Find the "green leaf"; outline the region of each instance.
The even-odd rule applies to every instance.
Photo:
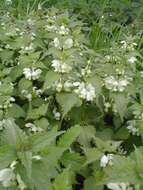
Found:
[[[99,190],[103,189],[103,185],[97,185],[94,177],[90,176],[92,177],[88,177],[84,182],[84,189],[82,190]]]
[[[19,77],[23,74],[23,69],[18,65],[14,67],[13,67],[10,73],[10,75],[9,75],[13,82]]]
[[[129,135],[130,135],[127,128],[123,127],[122,127],[114,134],[113,138],[117,140],[124,140],[128,139]]]
[[[114,100],[115,102],[116,108],[119,114],[122,121],[123,121],[123,119],[125,115],[127,108],[128,100],[125,96],[124,94],[117,94],[114,96]]]
[[[63,133],[63,131],[57,132],[55,130],[54,128],[54,130],[44,133],[36,134],[32,135],[30,139],[31,141],[32,146],[32,150],[35,152],[41,151],[46,147],[56,140],[56,137]]]
[[[69,148],[72,143],[74,142],[81,132],[81,127],[77,125],[73,127],[72,127],[66,131],[66,133],[61,136],[58,142],[58,146],[60,147]]]
[[[47,129],[49,125],[49,121],[45,118],[44,117],[40,119],[35,121],[36,122],[34,122],[36,126],[46,130]]]
[[[45,116],[47,112],[48,108],[48,104],[41,104],[43,105],[39,106],[39,108],[32,109],[30,108],[28,112],[27,119],[37,119],[41,117],[41,116]]]
[[[34,188],[31,189],[40,190],[53,190],[52,185],[50,181],[50,176],[49,178],[50,170],[48,170],[48,166],[47,168],[42,162],[33,162],[32,167],[32,176],[29,182]]]
[[[89,126],[82,126],[82,129],[80,134],[78,138],[79,143],[85,147],[90,147],[90,144],[91,140],[95,138],[95,134],[96,130],[95,132],[95,127],[91,125],[87,125]]]
[[[119,147],[122,142],[123,141],[113,141],[111,140],[105,141],[97,137],[95,137],[95,142],[98,149],[99,150],[103,152],[109,151],[112,152],[116,152],[117,147]]]
[[[60,93],[56,95],[56,99],[60,106],[61,106],[63,114],[63,118],[74,106],[80,106],[82,103],[78,96],[76,94],[72,93]]]
[[[27,90],[32,87],[32,82],[29,80],[25,80],[27,79],[23,78],[19,81],[18,86],[20,92],[20,94],[22,90]]]
[[[47,150],[45,150],[43,154],[44,154],[44,162],[48,164],[49,162],[50,164],[50,166],[55,166],[65,150],[65,148],[54,146],[53,145],[49,145],[47,148]]]
[[[24,131],[19,128],[15,123],[13,119],[7,119],[5,122],[4,127],[5,125],[5,128],[2,134],[2,138],[1,139],[2,143],[10,145],[14,145],[14,147],[18,149],[23,147],[27,142],[28,139]]]
[[[128,182],[132,184],[140,184],[138,176],[136,169],[136,162],[128,157],[120,156],[115,156],[114,154],[113,162],[113,166],[108,166],[110,167],[105,168],[105,172],[108,177],[108,181],[116,182],[120,180],[122,182]],[[126,171],[125,169],[126,167]]]
[[[85,150],[84,148],[84,153],[85,153],[87,161],[86,160],[86,164],[89,164],[96,161],[100,159],[103,153],[96,148],[86,148]]]

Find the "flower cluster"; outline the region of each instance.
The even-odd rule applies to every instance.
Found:
[[[57,37],[55,39],[54,37],[53,43],[55,48],[59,49],[60,50],[64,49],[68,49],[72,48],[73,44],[73,39],[71,38],[67,38],[63,43],[63,45]]]
[[[6,109],[10,107],[12,107],[12,103],[15,102],[15,98],[13,97],[7,97],[7,99],[3,102],[4,103],[0,105],[0,109]]]
[[[129,131],[129,133],[133,134],[131,135],[135,135],[139,136],[140,135],[139,130],[136,126],[136,121],[134,120],[130,120],[132,121],[128,121],[127,124],[127,128]]]
[[[65,63],[60,60],[56,60],[56,59],[52,61],[52,67],[53,67],[55,72],[64,73],[68,73],[72,70],[71,66]]]
[[[137,60],[138,59],[134,56],[132,56],[128,58],[128,62],[132,64],[136,62]]]
[[[129,183],[120,182],[118,183],[111,183],[111,182],[107,184],[107,187],[111,190],[133,190],[134,188],[129,185]]]
[[[42,132],[44,130],[42,128],[38,127],[37,127],[32,123],[26,123],[25,126],[26,127],[31,131],[29,132],[35,132],[33,133],[38,132]]]
[[[9,187],[10,186],[12,181],[15,179],[15,175],[14,172],[15,166],[17,163],[18,162],[14,161],[10,164],[10,167],[2,169],[1,171],[0,169],[0,181],[4,187]]]
[[[93,85],[91,84],[86,84],[83,82],[79,83],[77,82],[73,84],[78,87],[73,91],[78,94],[80,98],[84,99],[88,101],[93,101],[96,96],[95,91],[95,89]]]
[[[134,110],[133,113],[135,119],[138,120],[143,120],[143,112],[140,110]]]
[[[127,78],[121,79],[117,79],[113,76],[107,76],[104,81],[105,81],[105,87],[110,90],[114,92],[120,91],[118,92],[123,92],[129,83],[129,80]]]
[[[133,51],[137,45],[138,44],[134,42],[130,42],[128,39],[127,41],[123,40],[119,43],[121,43],[121,48],[125,49],[129,51]]]
[[[39,79],[40,75],[41,75],[42,71],[41,69],[29,68],[24,68],[23,70],[23,74],[24,74],[26,79],[31,80],[35,80]]]

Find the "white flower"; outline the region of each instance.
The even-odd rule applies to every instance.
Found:
[[[105,167],[108,165],[106,164],[112,165],[113,155],[114,154],[106,154],[108,155],[103,155],[100,160],[100,165],[101,167]]]
[[[128,57],[128,62],[131,63],[133,63],[137,61],[137,58],[133,56],[132,55],[129,59]]]
[[[61,72],[64,73],[68,73],[72,70],[71,66],[67,65],[66,63],[62,63],[61,68]]]
[[[74,87],[78,87],[80,84],[80,82],[74,82],[73,85]]]
[[[60,120],[61,115],[59,111],[58,113],[55,108],[53,111],[54,117],[56,120]]]
[[[14,97],[10,97],[10,102],[15,102],[15,98]]]
[[[61,61],[60,60],[56,60],[56,59],[52,61],[52,67],[54,67],[55,71],[55,72],[59,72],[61,69]]]
[[[32,75],[32,79],[35,80],[39,78],[42,72],[42,71],[43,70],[39,69],[34,70],[33,68]]]
[[[36,155],[31,157],[33,158],[31,159],[40,160],[43,158],[39,155]]]
[[[127,124],[128,125],[127,128],[129,131],[129,133],[133,134],[131,135],[135,135],[139,136],[140,134],[139,135],[139,130],[140,129],[136,128],[136,121],[134,120],[130,121],[128,121]]]
[[[125,87],[127,86],[129,82],[125,79],[122,79],[118,81],[118,91],[120,92],[124,91]]]
[[[30,45],[25,47],[24,46],[20,47],[25,51],[32,51],[34,48],[32,42]]]
[[[42,91],[41,89],[37,89],[37,87],[33,87],[33,92],[37,95],[35,96],[41,97]]]
[[[119,183],[108,183],[107,186],[109,189],[114,190],[121,190],[118,184]]]
[[[69,33],[69,29],[67,28],[63,25],[61,26],[60,27],[58,33],[62,35],[67,35]]]
[[[12,4],[12,0],[6,0],[6,3],[7,5],[11,5]]]
[[[73,45],[73,39],[71,38],[70,38],[66,39],[66,41],[64,43],[63,48],[66,49],[70,49]]]
[[[52,61],[52,67],[54,67],[54,71],[56,72],[65,73],[69,73],[71,70],[72,69],[71,66],[67,65],[68,64],[61,62],[63,61],[57,60],[56,59]]]
[[[10,186],[11,182],[11,180],[13,180],[15,176],[12,169],[10,168],[7,168],[0,170],[0,181],[4,187],[6,187]]]
[[[15,169],[15,165],[16,166],[18,162],[17,161],[13,161],[10,165],[10,167],[13,171]]]
[[[53,39],[55,40],[53,41],[55,48],[60,49],[61,49],[60,42],[58,38],[57,37]]]
[[[23,74],[24,74],[26,79],[31,80],[35,80],[39,78],[41,73],[42,73],[42,70],[40,69],[28,68],[24,68],[23,70]]]
[[[22,89],[21,94],[29,100],[27,101],[31,101],[32,99],[32,94],[30,94],[27,90],[23,90]]]
[[[93,99],[94,99],[96,95],[95,94],[95,88],[91,85],[93,84],[85,84],[83,81],[82,84],[81,82],[76,90],[75,88],[75,94],[76,92],[79,96],[80,97],[87,100],[88,101],[93,101]]]
[[[120,42],[122,46],[121,47],[121,48],[126,49],[127,47],[127,42],[124,40]]]
[[[63,85],[61,81],[56,81],[54,85],[56,90],[58,91],[56,92],[61,92],[61,91],[63,87]]]
[[[31,132],[42,132],[44,130],[42,128],[38,127],[37,127],[32,123],[28,123],[24,125],[26,126],[25,127],[29,128]]]
[[[108,183],[107,186],[110,190],[130,190],[128,189],[132,190],[132,188],[128,186],[130,185],[127,183]]]
[[[104,104],[105,108],[105,110],[107,113],[110,107],[111,109],[111,104],[109,102],[105,102]]]
[[[56,31],[57,29],[58,28],[54,25],[46,25],[45,28],[46,30],[51,31]]]

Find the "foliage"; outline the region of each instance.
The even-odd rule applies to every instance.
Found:
[[[125,0],[119,1],[107,1],[88,0],[70,1],[64,0],[58,1],[44,0],[17,1],[3,0],[0,6],[0,118],[0,189],[17,190],[74,190],[79,189],[88,190],[103,189],[120,190],[143,189],[142,163],[143,157],[143,90],[142,85],[143,81],[142,48],[142,4],[142,0],[134,1]]]

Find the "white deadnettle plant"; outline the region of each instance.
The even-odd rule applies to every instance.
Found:
[[[111,46],[107,51],[98,49],[89,49],[92,45],[84,34],[85,29],[87,35],[87,26],[68,15],[66,11],[62,13],[55,9],[50,9],[47,14],[43,12],[39,4],[39,9],[37,13],[31,13],[28,17],[15,19],[8,14],[2,17],[2,22],[0,30],[0,81],[0,142],[4,143],[0,147],[1,162],[4,162],[5,167],[0,172],[0,182],[5,187],[24,190],[27,189],[52,189],[59,190],[59,182],[62,189],[73,189],[75,180],[78,184],[78,174],[85,177],[89,171],[94,172],[85,179],[84,187],[93,180],[94,183],[101,182],[101,189],[108,182],[103,180],[105,175],[110,182],[112,182],[112,178],[111,174],[116,177],[115,170],[128,179],[124,181],[129,181],[128,172],[126,176],[125,165],[132,170],[136,161],[128,155],[130,151],[125,147],[121,150],[118,149],[118,144],[127,142],[131,135],[136,135],[136,138],[141,138],[141,131],[138,130],[137,121],[142,122],[143,118],[142,112],[134,109],[132,113],[128,110],[128,106],[132,106],[136,102],[141,105],[142,97],[142,71],[139,72],[136,66],[139,62],[138,55],[136,51],[137,44],[132,40],[126,39],[119,44],[115,41],[115,47]],[[113,190],[123,190],[129,186],[125,183],[108,183],[107,188]],[[131,179],[140,179],[137,172],[131,172]],[[16,169],[15,164],[10,165],[12,157],[19,162]],[[120,156],[119,161],[120,165],[113,162],[115,155]],[[8,118],[14,118],[15,122],[6,124]],[[127,158],[127,163],[123,164],[122,158]],[[122,135],[120,130],[126,130],[126,134]],[[129,141],[130,147],[133,147],[134,142]],[[127,121],[127,127],[127,131],[123,125]],[[97,158],[100,163],[100,168],[97,164]],[[100,184],[93,184],[94,188]],[[97,171],[98,180],[95,180],[96,176]],[[136,72],[138,72],[138,77],[136,79]],[[88,189],[86,186],[82,189]],[[114,181],[122,181],[118,179]]]

